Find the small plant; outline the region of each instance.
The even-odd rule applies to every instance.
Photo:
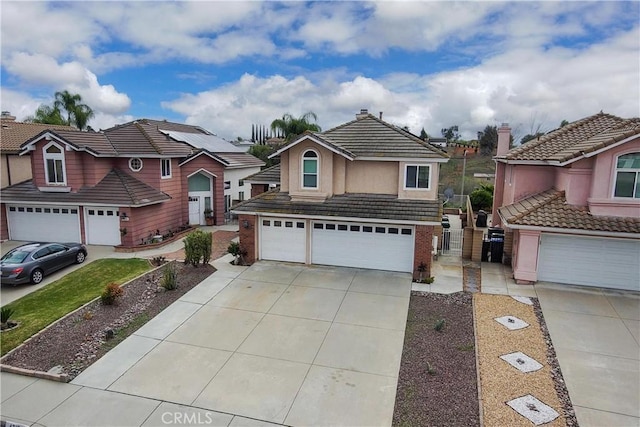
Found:
[[[164,264],[167,262],[165,257],[163,256],[155,256],[157,257],[153,257],[151,260],[152,265],[157,266],[159,266]]]
[[[212,232],[204,232],[200,230],[196,230],[196,231],[189,233],[184,240],[185,250],[185,264],[190,264],[197,267],[201,260],[203,264],[209,263],[212,252]]]
[[[432,276],[424,278],[423,278],[421,282],[424,283],[428,284],[432,284],[434,282],[435,278]]]
[[[0,309],[0,321],[3,325],[7,324],[15,312],[15,311],[16,310],[11,307],[5,306]]]
[[[434,330],[439,332],[443,330],[444,327],[446,322],[445,319],[440,319],[438,320],[437,320],[434,326]]]
[[[177,289],[178,285],[177,278],[177,272],[173,265],[169,264],[163,268],[163,275],[161,285],[164,289],[168,291]]]
[[[419,273],[419,282],[423,282],[423,276],[424,274],[427,270],[427,265],[423,262],[421,262],[416,269]]]
[[[93,312],[89,311],[87,311],[83,313],[83,319],[87,321],[91,320],[93,317]]]
[[[436,374],[436,370],[435,369],[431,364],[430,362],[426,362],[426,372],[430,375],[434,375]]]
[[[247,252],[242,248],[238,242],[235,242],[231,241],[227,249],[227,252],[235,257],[233,264],[237,265],[241,265],[245,262],[243,262],[243,257],[246,256]]]
[[[113,305],[116,301],[124,292],[122,288],[116,283],[112,282],[106,286],[101,295],[101,300],[103,304],[108,305]]]

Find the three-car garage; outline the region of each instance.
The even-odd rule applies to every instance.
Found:
[[[7,224],[10,239],[20,241],[80,242],[82,241],[81,224],[84,223],[85,229],[85,240],[87,244],[104,245],[119,245],[121,241],[119,229],[119,213],[117,208],[96,206],[66,206],[44,205],[10,204],[6,206]],[[81,214],[85,214],[81,223]]]
[[[315,264],[376,269],[393,271],[412,272],[413,268],[415,237],[415,227],[411,225],[389,224],[288,218],[260,217],[259,222],[260,259],[297,262],[307,262]]]

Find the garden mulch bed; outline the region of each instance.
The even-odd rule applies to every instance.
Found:
[[[458,426],[471,427],[480,426],[474,336],[472,294],[461,292],[449,295],[418,292],[412,292],[410,301],[401,366],[399,375],[393,426]],[[444,328],[436,332],[435,325],[440,318],[445,320]]]
[[[178,274],[178,288],[167,292],[159,286],[163,275],[162,268],[146,273],[123,286],[124,292],[115,305],[103,305],[99,299],[90,303],[81,309],[64,318],[30,339],[3,358],[2,364],[29,370],[68,375],[68,380],[72,379],[101,357],[112,347],[105,337],[107,329],[113,331],[115,340],[122,340],[213,273],[216,269],[210,265],[195,267],[173,262]],[[134,324],[136,329],[126,327]]]

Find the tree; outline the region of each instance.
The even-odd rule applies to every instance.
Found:
[[[472,192],[469,196],[472,206],[475,211],[482,209],[488,209],[492,207],[493,202],[493,198],[494,186],[490,184],[482,184],[480,187],[472,191]]]
[[[43,104],[37,108],[37,110],[33,116],[29,116],[23,120],[28,123],[39,123],[43,124],[64,125],[67,123],[63,118],[59,109]]]
[[[282,118],[274,120],[271,124],[271,131],[282,133],[286,142],[289,142],[306,131],[320,132],[321,130],[320,126],[315,123],[310,122],[310,118],[317,122],[317,117],[315,113],[310,111],[297,118],[288,113],[284,114]]]
[[[459,129],[457,125],[453,125],[455,126],[450,126],[449,128],[445,128],[441,129],[442,136],[447,139],[447,142],[454,142],[458,141],[460,137],[459,132],[458,134]]]
[[[429,138],[429,136],[423,127],[420,134],[420,139],[424,140],[422,141],[427,141]]]
[[[545,134],[544,132],[539,132],[535,134],[528,134],[522,137],[520,141],[520,144],[523,144],[532,140],[536,139]]]
[[[248,153],[256,157],[265,162],[265,168],[272,166],[278,163],[280,161],[277,159],[270,159],[267,157],[274,152],[274,147],[269,145],[261,144],[254,144],[249,148]]]
[[[497,146],[498,138],[497,127],[493,126],[487,125],[483,131],[479,135],[479,140],[480,154],[483,156],[491,156],[494,150]]]
[[[569,124],[569,122],[565,119],[563,120],[562,120],[559,127],[561,128]]]
[[[82,103],[82,97],[78,94],[72,94],[66,90],[59,92],[55,92],[54,108],[67,113],[66,125],[74,126],[80,130],[86,129],[89,119],[95,116],[93,110],[87,105]]]

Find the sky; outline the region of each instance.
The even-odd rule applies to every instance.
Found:
[[[143,118],[166,120],[200,126],[228,140],[251,137],[252,124],[267,125],[287,112],[297,117],[312,110],[323,131],[349,121],[362,109],[418,134],[424,129],[431,137],[441,137],[441,129],[457,124],[462,138],[473,139],[485,126],[509,123],[516,139],[528,133],[553,130],[564,120],[573,121],[602,111],[627,118],[640,116],[640,2],[612,1],[466,1],[377,1],[286,2],[264,1],[170,1],[84,1],[60,2],[0,1],[1,37],[0,108],[22,120],[34,113],[39,104],[52,104],[54,92],[65,90],[79,94],[96,115],[88,124],[96,130]]]

